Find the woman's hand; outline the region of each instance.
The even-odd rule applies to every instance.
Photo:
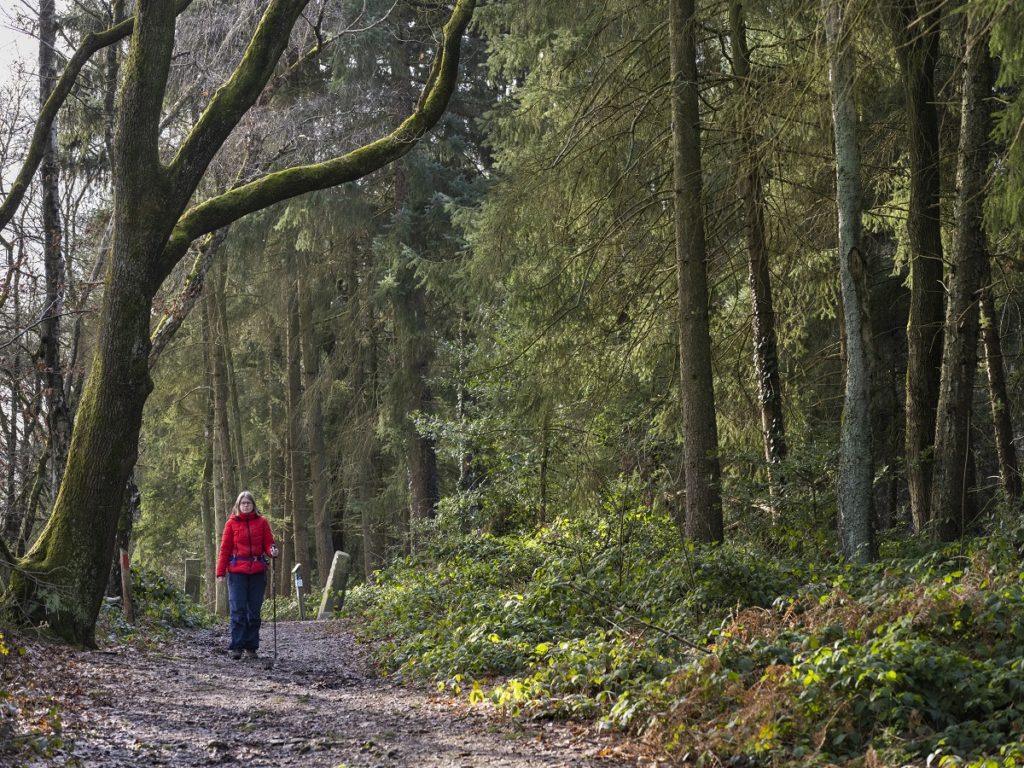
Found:
[[[276,545],[272,545],[269,551],[270,557],[274,558],[278,557],[279,551]]]
[[[216,576],[216,581],[222,583],[226,581],[226,577],[224,576],[218,576],[217,578]]]

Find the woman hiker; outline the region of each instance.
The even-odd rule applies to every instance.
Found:
[[[224,581],[227,577],[230,609],[231,640],[229,648],[234,659],[240,659],[244,653],[248,658],[255,658],[259,647],[259,634],[261,622],[261,611],[266,585],[268,557],[277,557],[278,551],[268,522],[260,515],[251,491],[242,491],[238,496],[225,525],[216,570],[217,581]]]

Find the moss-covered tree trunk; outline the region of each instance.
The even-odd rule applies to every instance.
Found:
[[[50,520],[12,578],[5,600],[11,616],[21,622],[47,622],[62,638],[93,646],[96,618],[100,609],[126,482],[135,464],[144,405],[153,387],[149,372],[150,318],[154,296],[165,278],[183,256],[192,241],[250,213],[293,196],[360,178],[408,152],[443,113],[456,83],[460,40],[473,12],[474,0],[457,0],[417,108],[393,133],[342,156],[315,165],[294,167],[265,176],[185,211],[212,158],[263,89],[287,43],[291,28],[309,0],[271,0],[241,61],[227,82],[213,94],[205,111],[168,164],[160,156],[161,112],[174,41],[175,19],[181,4],[170,0],[149,0],[135,5],[135,17],[116,33],[92,36],[82,46],[92,52],[130,32],[132,36],[121,80],[114,137],[113,230],[95,355],[78,410],[61,487]],[[0,227],[9,220],[21,202],[48,127],[60,104],[46,105],[24,169],[0,206]],[[80,68],[85,63],[77,53],[67,66]],[[69,92],[58,82],[54,97]]]

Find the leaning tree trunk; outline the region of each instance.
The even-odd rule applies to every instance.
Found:
[[[672,0],[670,7],[672,102],[672,132],[676,254],[678,291],[678,316],[685,493],[684,533],[688,539],[707,542],[721,541],[723,537],[718,441],[711,355],[707,262],[702,204],[700,122],[696,59],[697,54],[695,0]]]
[[[931,507],[936,524],[934,533],[942,540],[949,541],[958,538],[973,515],[967,478],[979,327],[979,293],[988,255],[984,223],[984,211],[991,147],[990,141],[993,70],[988,50],[988,20],[976,12],[969,14],[965,41],[960,140],[957,171],[956,238],[949,279],[950,293],[946,315],[942,370],[937,416]]]
[[[1010,411],[1010,406],[998,322],[990,282],[990,271],[986,260],[982,277],[981,298],[981,334],[985,355],[985,361],[997,455],[1000,471],[1001,484],[1008,499],[1016,501],[1021,497],[1021,480]]]
[[[742,167],[740,180],[747,236],[749,286],[751,291],[755,375],[757,379],[764,454],[768,469],[771,496],[778,497],[784,482],[780,465],[787,455],[775,321],[764,214],[764,194],[759,155],[753,128],[748,117],[741,114],[739,129]],[[730,9],[730,35],[732,42],[734,75],[738,79],[742,97],[748,102],[754,97],[750,74],[750,60],[746,37],[743,3],[733,0]]]
[[[938,55],[942,0],[892,0],[888,13],[903,85],[908,133],[910,169],[910,202],[907,221],[910,256],[911,303],[907,329],[908,345],[905,414],[906,466],[912,518],[915,530],[923,530],[931,516],[929,506],[935,424],[942,353],[943,305],[943,257],[940,214],[940,145],[935,83],[936,62]]]
[[[823,0],[826,35],[830,53],[829,64],[830,89],[835,140],[839,247],[839,269],[846,343],[846,376],[840,440],[838,491],[840,548],[844,556],[856,562],[867,562],[875,557],[872,515],[872,465],[870,403],[871,338],[868,312],[867,271],[861,248],[860,156],[857,141],[857,116],[854,98],[854,55],[852,32],[844,15],[846,6],[844,0]]]

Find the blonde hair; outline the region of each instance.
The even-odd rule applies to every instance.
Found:
[[[231,515],[237,515],[240,511],[240,504],[243,499],[247,499],[253,502],[253,512],[259,515],[259,510],[254,496],[249,490],[242,490],[239,494],[231,510]]]

